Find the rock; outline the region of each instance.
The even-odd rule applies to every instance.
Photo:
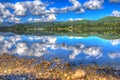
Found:
[[[79,69],[78,68],[72,76],[72,79],[82,78],[85,77],[86,74],[84,70]]]

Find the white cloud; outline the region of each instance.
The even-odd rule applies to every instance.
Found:
[[[118,45],[119,43],[120,45],[120,40],[118,39],[116,40],[110,40],[111,44],[114,46]]]
[[[14,6],[14,4],[7,2],[2,4],[7,8],[12,9],[16,8]]]
[[[77,18],[74,20],[84,20],[81,18]]]
[[[56,8],[54,7],[49,9],[51,10],[46,10],[46,13],[51,14],[55,14],[66,13],[70,11],[74,11],[78,13],[82,13],[85,12],[83,8],[82,7],[81,3],[80,3],[76,0],[69,0],[69,1],[72,5],[73,6],[68,6],[60,8]]]
[[[15,43],[14,44],[18,41],[22,40],[21,37],[22,36],[17,35],[15,36],[13,36],[9,37],[8,41]]]
[[[67,19],[70,21],[71,21],[75,20],[72,18]]]
[[[46,8],[46,4],[42,3],[40,0],[37,0],[33,1],[29,1],[19,2],[15,3],[14,8],[15,8],[15,12],[14,13],[18,16],[24,16],[28,14],[37,15],[39,15],[43,13],[44,11],[45,13]]]
[[[41,16],[43,17],[41,18],[35,18],[33,19],[35,23],[36,22],[51,22],[56,20],[56,18],[55,14],[46,14]]]
[[[86,48],[82,51],[87,55],[89,56],[87,57],[94,57],[98,58],[102,56],[101,48],[99,47],[88,47],[90,48]]]
[[[24,42],[20,42],[22,43],[17,43],[16,45],[16,49],[15,50],[17,54],[22,55],[26,54],[28,52],[28,48],[26,43]]]
[[[40,18],[34,18],[34,20],[33,18],[34,22],[39,22],[43,20]]]
[[[61,10],[59,11],[63,12],[74,11],[78,13],[81,13],[85,12],[83,8],[82,7],[81,3],[80,3],[76,0],[69,0],[72,4],[74,6],[69,6],[61,8]]]
[[[0,54],[7,53],[12,46],[13,45],[15,45],[13,43],[5,40],[1,40],[0,43],[1,44],[0,47]]]
[[[34,1],[33,1],[32,5],[31,3],[29,7],[30,12],[34,15],[39,15],[43,12],[45,12],[46,8],[46,4],[45,4],[38,0]]]
[[[57,39],[54,37],[48,37],[47,39],[48,43],[55,43]]]
[[[54,14],[46,14],[42,16],[42,21],[48,21],[46,22],[51,21],[55,21],[56,19],[56,15]]]
[[[15,35],[13,36],[0,36],[0,45],[1,43],[0,48],[0,54],[6,53],[11,54],[17,54],[21,55],[25,56],[23,55],[32,56],[37,56],[39,57],[45,54],[45,53],[49,53],[49,51],[47,51],[47,48],[52,47],[52,45],[55,45],[56,38],[53,36],[41,36],[43,37],[39,36],[27,36],[27,38],[25,39],[21,38],[23,37],[19,35]],[[26,39],[31,39],[31,40],[30,42],[29,42],[30,41],[26,42]],[[40,41],[38,42],[31,42],[34,40]],[[12,46],[15,46],[15,48],[11,49]],[[28,46],[27,44],[28,42],[28,44],[31,43],[32,44]]]
[[[15,17],[15,15],[11,13],[9,9],[6,8],[10,7],[14,8],[13,5],[14,4],[8,3],[4,3],[4,6],[1,2],[0,4],[0,15],[1,19],[0,17],[0,22],[6,21],[3,19],[7,19],[9,22],[13,22],[18,23],[20,20],[20,18]]]
[[[75,59],[75,57],[81,53],[81,49],[75,48],[71,49],[73,50],[73,53],[69,55],[70,60],[71,59]]]
[[[9,10],[7,9],[6,8],[1,2],[0,4],[0,18],[6,18],[10,16],[11,16],[11,14]]]
[[[74,6],[67,8],[71,11],[75,11],[73,10],[80,12],[82,8],[82,5],[76,0],[69,0],[73,5]]]
[[[52,36],[36,36],[32,37],[34,36],[29,36],[28,39],[31,40],[38,40],[44,43],[51,44],[55,44],[57,39],[56,37]]]
[[[3,21],[2,17],[1,19],[0,17],[0,23],[4,22]]]
[[[46,53],[48,53],[47,50],[46,44],[38,43],[33,43],[30,48],[29,50],[29,54],[27,55],[39,56],[39,57],[45,54]]]
[[[8,17],[9,21],[9,22],[20,23],[21,18],[15,17],[13,14],[9,19]]]
[[[0,36],[0,41],[4,40],[4,37],[2,36]]]
[[[58,44],[50,44],[49,48],[53,50],[61,49],[64,50],[68,51],[72,51],[73,52],[69,55],[69,59],[73,59],[72,60],[76,58],[76,56],[80,54],[84,46],[84,44],[80,44],[76,46],[72,46],[64,45],[65,46]]]
[[[85,1],[84,6],[85,8],[94,10],[95,9],[101,9],[102,7],[103,2],[104,4],[104,0],[90,0],[86,2]]]
[[[73,36],[75,37],[71,36],[66,36],[66,38],[73,39],[81,39],[85,37],[77,37]]]
[[[77,13],[81,13],[85,12],[85,11],[81,3],[77,0],[70,0],[68,1],[72,4],[71,6],[67,6],[60,8],[52,7],[48,8],[49,4],[47,4],[43,2],[40,0],[36,0],[32,1],[25,1],[19,2],[12,4],[14,3],[0,3],[0,22],[1,22],[5,20],[10,20],[12,22],[17,22],[17,23],[21,21],[19,20],[21,19],[17,17],[22,17],[21,20],[23,17],[21,16],[31,16],[31,15],[35,16],[39,16],[41,18],[29,18],[28,21],[36,21],[34,22],[43,21],[54,21],[58,18],[56,18],[57,14],[68,13],[66,12],[73,11]],[[102,5],[104,1],[102,0],[90,0],[84,3],[84,7],[90,9],[101,9],[102,7]],[[81,18],[77,18],[79,19],[74,19],[77,20],[81,20]],[[13,9],[13,11],[8,10],[10,9]]]
[[[116,58],[120,58],[120,53],[109,53],[108,56],[112,59]]]
[[[120,17],[120,12],[116,10],[113,10],[112,15],[113,16]]]
[[[81,49],[82,49],[86,46],[83,44],[77,44],[79,45],[75,45],[77,46]]]
[[[57,44],[56,42],[57,38],[53,36],[26,36],[28,37],[24,36],[27,39],[23,38],[23,36],[19,35],[15,35],[13,36],[0,36],[0,54],[7,53],[12,54],[16,54],[16,53],[20,55],[33,56],[38,56],[38,57],[42,56],[47,53],[49,53],[48,49],[56,50],[58,49],[62,49],[67,51],[71,51],[73,52],[69,55],[68,56],[69,58],[73,60],[74,59],[80,54],[81,54],[82,50],[84,53],[84,55],[85,53],[87,57],[91,57],[100,58],[102,55],[103,54],[100,47],[88,47],[86,48],[84,44],[77,44],[73,46],[70,46],[66,44],[62,45],[64,44]],[[116,58],[120,58],[120,53],[114,52],[107,55],[112,59]],[[15,48],[11,50],[10,50],[12,46],[13,46],[17,47]],[[76,38],[71,38],[71,39],[75,39]],[[70,39],[70,37],[66,37],[68,38]],[[30,44],[29,46],[26,44]],[[79,37],[78,39],[80,39]]]
[[[34,19],[32,17],[27,19],[29,20],[28,21],[30,22]]]
[[[47,9],[48,4],[44,3],[40,0],[35,0],[33,1],[27,1],[19,2],[12,4],[14,3],[0,3],[0,16],[1,20],[0,20],[1,22],[4,21],[5,18],[11,22],[19,23],[20,22],[20,18],[17,17],[20,16],[18,17],[27,16],[31,16],[29,15],[38,16],[42,18],[35,18],[33,19],[29,18],[28,21],[36,21],[34,22],[43,21],[55,21],[57,19],[56,16],[57,14],[66,13],[70,11],[73,11],[83,13],[84,11],[84,9],[82,7],[81,3],[80,3],[76,0],[69,0],[69,1],[72,5],[73,6],[68,6],[61,8],[53,8],[55,7]],[[14,11],[9,11],[9,9],[11,9]]]
[[[42,14],[42,15],[46,14],[46,13],[43,13],[45,12],[46,10],[46,4],[41,2],[40,0],[37,0],[33,1],[28,1],[18,2],[14,4],[12,3],[0,3],[0,15],[1,21],[2,23],[2,19],[8,18],[6,19],[10,21],[10,22],[14,22],[18,23],[20,20],[21,19],[16,17],[19,16],[24,16],[35,15],[42,16],[40,15]],[[48,20],[50,18],[51,19],[52,17],[52,21],[54,18],[54,21],[56,17],[52,16],[53,17],[49,16],[48,15]],[[13,13],[8,10],[11,9],[13,10]],[[41,20],[42,22],[42,17]]]
[[[56,18],[55,14],[49,14],[47,18],[47,21],[55,21],[56,19]]]
[[[80,20],[84,20],[82,18],[78,18],[74,19],[73,18],[69,18],[68,21],[73,21]]]
[[[15,12],[14,10],[15,15],[20,16],[25,16],[26,14],[27,9],[24,7],[23,3],[19,2],[17,2],[14,7],[15,7]]]
[[[110,2],[116,2],[114,3],[120,2],[120,0],[110,0]]]

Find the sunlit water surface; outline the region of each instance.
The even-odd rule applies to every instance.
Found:
[[[120,59],[120,39],[112,40],[108,40],[102,39],[98,37],[94,36],[84,38],[82,37],[61,36],[40,36],[22,35],[18,35],[11,33],[0,33],[0,54],[7,53],[13,55],[21,56],[36,57],[40,58],[41,56],[48,60],[50,60],[57,57],[57,58],[72,62],[79,63],[89,63],[94,62],[100,64],[107,64],[107,63],[111,64],[115,64],[119,65]]]

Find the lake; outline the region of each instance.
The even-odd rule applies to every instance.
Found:
[[[100,38],[96,36],[85,37],[81,37],[63,36],[42,36],[24,35],[17,35],[13,33],[7,32],[9,33],[0,33],[0,54],[7,53],[11,55],[22,56],[32,57],[36,57],[38,58],[43,57],[48,60],[50,60],[54,58],[57,58],[62,59],[69,62],[78,64],[81,63],[88,64],[92,63],[105,64],[110,64],[119,63],[120,59],[120,39],[111,40],[107,40]]]

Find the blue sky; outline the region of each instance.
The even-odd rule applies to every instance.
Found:
[[[87,19],[91,20],[95,20],[101,18],[105,16],[113,16],[120,17],[120,0],[0,0],[0,22],[13,22],[17,23],[32,22],[36,22],[43,21],[41,22],[48,21],[46,22],[53,21],[59,21],[76,20]]]

